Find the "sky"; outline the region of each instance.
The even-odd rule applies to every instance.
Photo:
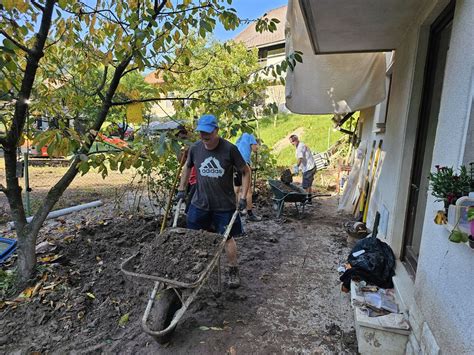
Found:
[[[281,6],[287,5],[288,1],[286,0],[233,0],[231,6],[237,10],[237,15],[242,19],[255,19],[261,16],[268,11]],[[232,31],[227,31],[218,23],[215,30],[213,34],[216,39],[223,41],[225,41],[234,37],[244,29],[249,24],[244,24],[240,26],[236,30]]]

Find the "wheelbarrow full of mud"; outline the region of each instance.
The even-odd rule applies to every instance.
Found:
[[[223,235],[176,227],[177,216],[172,228],[168,229],[164,234],[158,235],[148,248],[126,259],[121,266],[121,272],[138,282],[155,282],[142,318],[141,324],[144,331],[149,334],[160,344],[166,344],[170,339],[178,323],[214,270],[217,269],[217,291],[211,288],[216,293],[220,293],[222,289],[220,261],[221,254],[224,249],[227,238],[238,215],[238,210],[233,215]],[[179,204],[176,212],[179,213]]]
[[[283,211],[285,202],[294,203],[298,216],[300,217],[304,214],[305,204],[309,201],[307,192],[303,189],[291,183],[287,184],[281,181],[277,180],[269,179],[268,183],[273,193],[272,204],[272,208],[276,213],[276,217],[279,218]]]

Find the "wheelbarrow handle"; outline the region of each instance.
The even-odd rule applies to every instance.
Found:
[[[226,239],[227,239],[230,234],[231,231],[236,219],[239,214],[239,211],[236,209],[232,216],[232,217],[229,223],[226,228],[225,233],[224,231],[223,238]]]
[[[316,197],[330,197],[333,195],[329,194],[311,194],[307,197],[311,198]]]

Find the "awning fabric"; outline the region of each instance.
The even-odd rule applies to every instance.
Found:
[[[297,63],[294,70],[288,70],[286,78],[286,106],[292,112],[304,114],[326,114],[333,113],[342,114],[374,106],[384,100],[385,96],[386,63],[384,53],[359,53],[314,55],[298,0],[289,0],[288,7],[286,29],[286,51],[287,55],[297,51],[303,52],[303,63]]]

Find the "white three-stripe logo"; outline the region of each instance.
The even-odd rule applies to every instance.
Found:
[[[201,176],[206,176],[215,178],[222,177],[224,174],[224,170],[221,166],[220,163],[216,158],[212,157],[209,157],[203,161],[199,169]]]

